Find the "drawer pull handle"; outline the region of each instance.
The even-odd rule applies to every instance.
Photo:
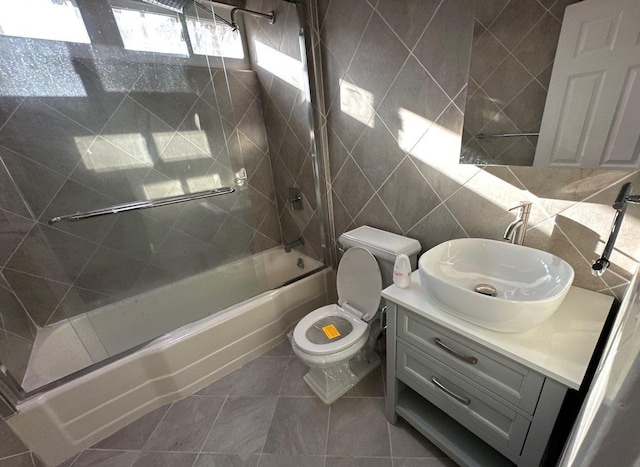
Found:
[[[439,382],[435,376],[432,377],[432,381],[435,386],[446,394],[454,399],[459,402],[465,405],[469,405],[471,402],[470,398],[463,397],[456,394],[447,388]]]
[[[436,345],[438,346],[455,357],[463,361],[472,365],[475,365],[478,361],[476,357],[468,356],[459,353],[449,347],[445,344],[437,337],[435,340]]]

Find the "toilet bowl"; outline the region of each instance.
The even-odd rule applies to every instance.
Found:
[[[337,278],[338,304],[327,305],[308,314],[296,326],[292,335],[292,345],[294,352],[311,370],[303,377],[310,387],[322,401],[329,405],[346,392],[380,364],[380,357],[376,354],[365,355],[364,350],[369,338],[370,323],[377,319],[382,287],[382,280],[377,261],[369,251],[360,247],[353,247],[346,251],[338,267]]]

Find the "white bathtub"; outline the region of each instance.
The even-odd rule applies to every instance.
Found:
[[[234,261],[212,270],[57,323],[40,330],[36,337],[26,373],[21,386],[28,392],[87,367],[119,354],[188,324],[199,320],[287,282],[301,275],[322,267],[322,263],[295,251],[288,254],[280,247]],[[297,266],[300,259],[304,267]]]
[[[136,352],[20,404],[18,414],[9,419],[8,423],[26,444],[48,465],[55,465],[92,445],[153,409],[196,392],[277,344],[300,318],[309,312],[328,303],[327,281],[333,281],[332,272],[326,269],[283,287],[263,293],[249,300],[219,311],[220,303],[237,301],[239,290],[263,290],[271,284],[281,283],[301,273],[296,264],[301,256],[308,271],[321,264],[298,253],[286,254],[279,248],[239,261],[253,261],[260,267],[254,268],[235,262],[218,269],[93,312],[81,318],[91,322],[83,336],[83,322],[74,324],[84,346],[93,345],[87,352],[90,358],[98,358],[102,352],[112,355],[124,347],[130,348],[133,338],[143,342],[146,336],[154,337],[176,327],[188,320],[194,322],[162,336]],[[89,335],[94,331],[99,337]]]

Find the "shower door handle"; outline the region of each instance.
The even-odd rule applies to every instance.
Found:
[[[91,218],[137,210],[146,209],[180,203],[193,200],[228,194],[235,192],[235,189],[231,187],[222,187],[198,192],[137,202],[125,203],[95,210],[55,217],[47,221],[49,225],[62,221],[79,221]]]

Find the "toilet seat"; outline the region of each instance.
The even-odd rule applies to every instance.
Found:
[[[322,307],[306,315],[296,326],[294,330],[293,337],[295,343],[299,349],[306,353],[313,355],[327,355],[342,351],[353,345],[363,337],[368,329],[368,325],[358,317],[340,307],[336,304],[330,304]],[[312,343],[307,337],[307,331],[319,321],[325,318],[329,318],[332,316],[338,316],[349,321],[354,328],[347,335],[338,340],[321,344]]]
[[[363,345],[367,338],[369,326],[367,322],[375,316],[380,302],[382,283],[377,261],[369,251],[359,247],[353,247],[346,251],[339,265],[337,275],[337,288],[339,299],[339,304],[327,305],[312,312],[303,318],[296,326],[293,333],[293,341],[300,351],[310,355],[331,355],[346,350],[350,347]],[[334,316],[339,317],[348,321],[352,327],[350,332],[333,341],[319,344],[311,342],[307,336],[307,331],[319,321]]]

